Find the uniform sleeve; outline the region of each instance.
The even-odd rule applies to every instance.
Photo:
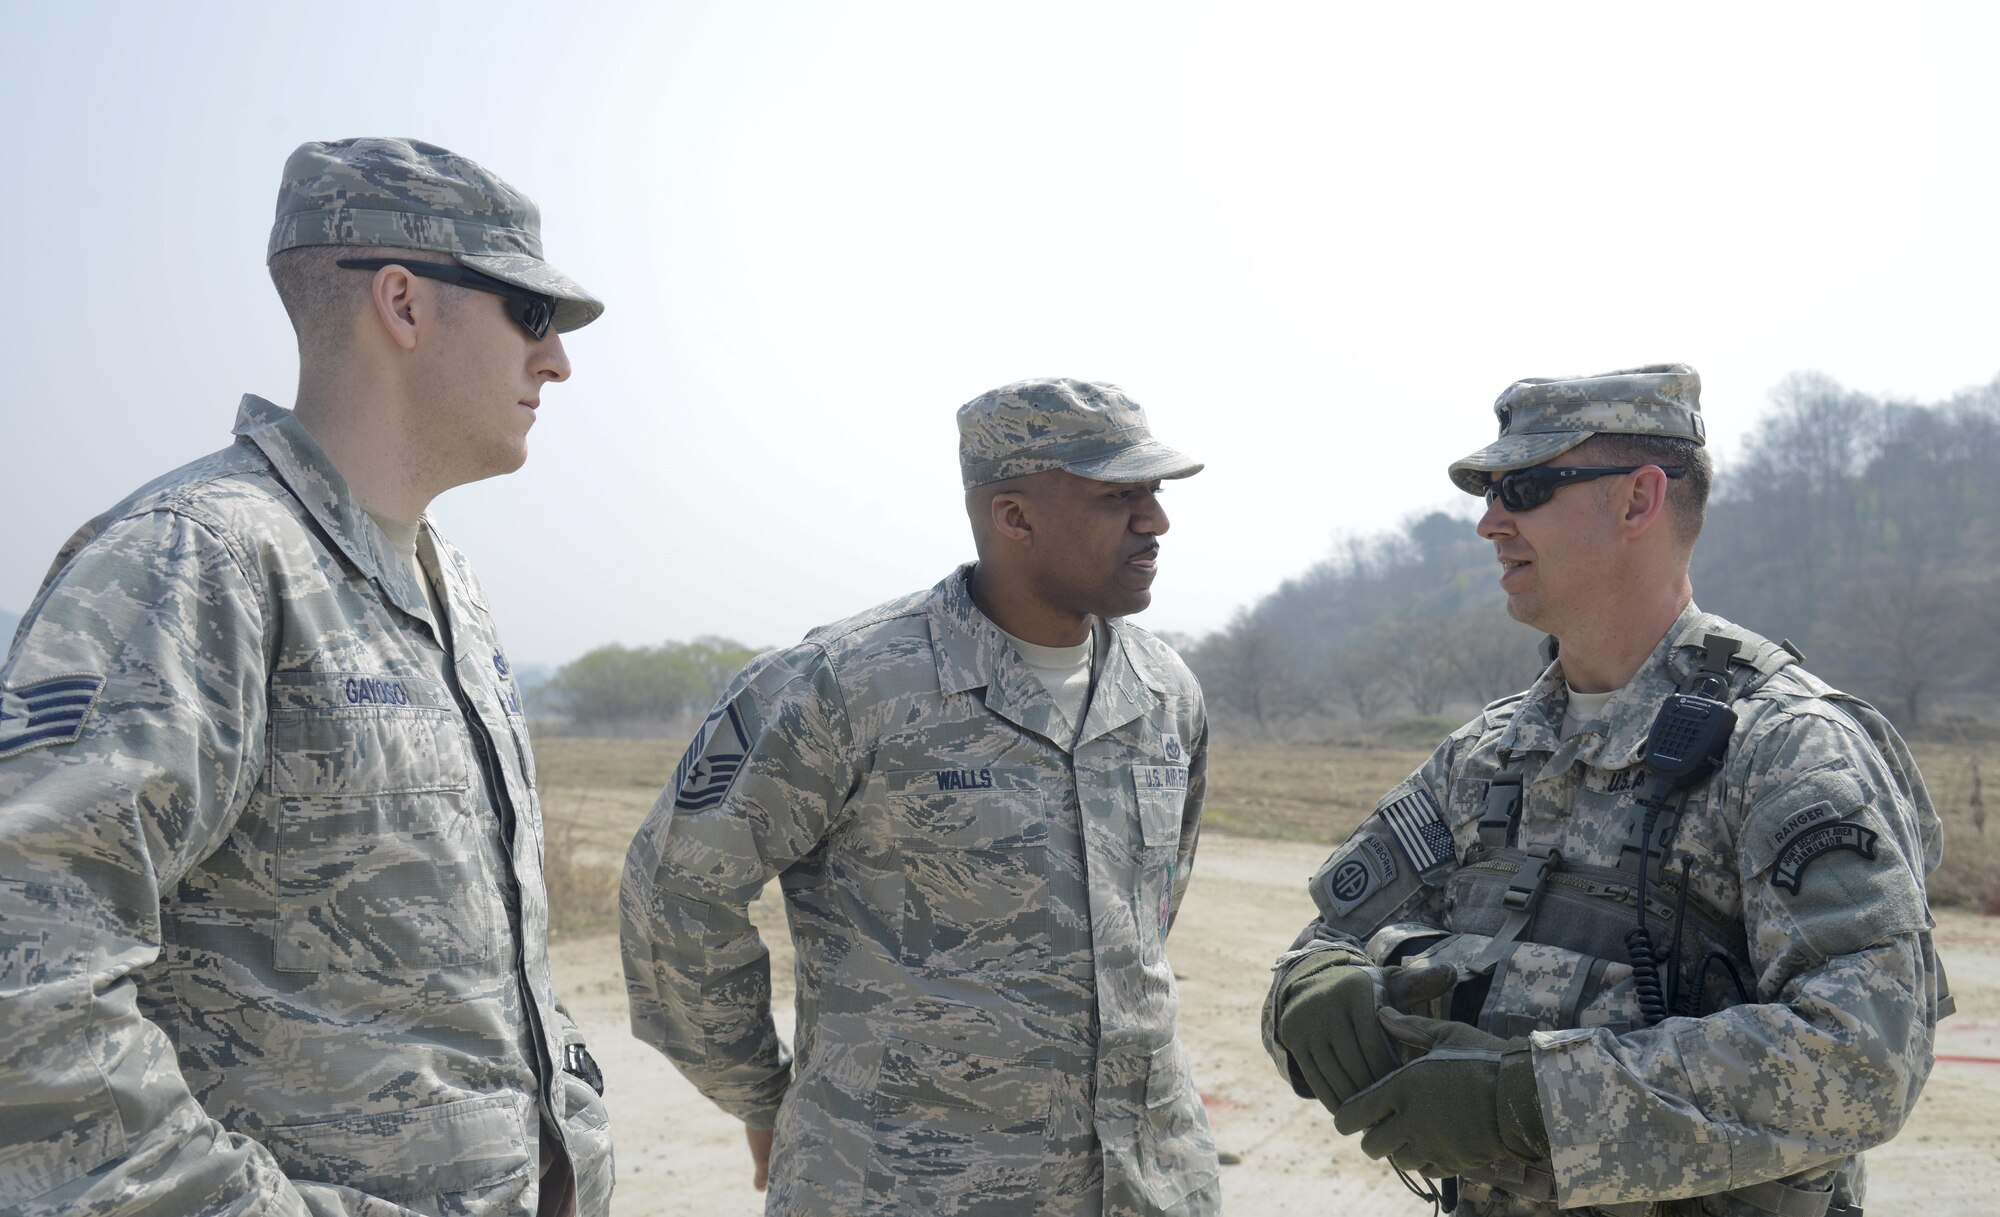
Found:
[[[125,1213],[304,1212],[300,1197],[261,1145],[225,1131],[202,1110],[179,1069],[174,1045],[139,1005],[136,978],[162,955],[160,899],[231,830],[262,765],[264,729],[263,593],[215,531],[178,513],[156,512],[117,522],[64,562],[30,610],[0,678],[0,1092],[0,1211],[28,1214],[109,1210]]]
[[[1550,1136],[1559,1203],[1566,1207],[1699,1195],[1775,1180],[1836,1162],[1892,1138],[1912,1109],[1929,1071],[1936,1011],[1921,857],[1909,856],[1912,810],[1866,739],[1842,724],[1811,717],[1785,722],[1750,749],[1744,820],[1736,844],[1745,923],[1756,969],[1754,1000],[1701,1018],[1677,1017],[1621,1037],[1590,1028],[1535,1034],[1535,1068]]]
[[[1398,806],[1436,813],[1443,819],[1452,760],[1465,732],[1449,737],[1418,769],[1384,796],[1372,813],[1339,845],[1307,882],[1317,913],[1276,961],[1261,1018],[1262,1040],[1276,1067],[1301,1097],[1313,1097],[1276,1035],[1281,994],[1293,968],[1309,956],[1330,950],[1345,953],[1362,962],[1392,962],[1376,944],[1387,940],[1408,943],[1445,934],[1443,887],[1422,877],[1404,845],[1385,820],[1385,809]]]
[[[641,829],[628,854],[621,891],[621,945],[635,1036],[661,1050],[710,1100],[755,1127],[771,1127],[790,1078],[790,1055],[780,1043],[770,1009],[769,953],[747,915],[748,905],[770,879],[813,851],[832,828],[854,787],[858,771],[844,702],[833,672],[818,648],[807,646],[762,657],[737,677],[704,724]]]

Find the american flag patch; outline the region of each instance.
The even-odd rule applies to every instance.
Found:
[[[0,759],[35,747],[71,743],[80,737],[85,723],[104,684],[103,678],[92,674],[71,674],[49,678],[20,687],[0,690]]]
[[[1418,788],[1382,807],[1379,813],[1418,872],[1424,872],[1455,861],[1455,845],[1438,804],[1426,790]]]

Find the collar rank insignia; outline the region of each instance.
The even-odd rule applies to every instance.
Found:
[[[37,747],[67,744],[78,739],[104,684],[103,677],[87,674],[70,674],[0,691],[0,759]]]
[[[498,699],[505,714],[518,717],[523,716],[524,711],[518,688],[511,676],[510,665],[501,651],[495,650],[492,656],[493,666],[501,681],[498,693]]]

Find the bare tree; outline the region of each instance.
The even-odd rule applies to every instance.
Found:
[[[1372,722],[1386,707],[1393,692],[1391,676],[1380,650],[1357,644],[1343,648],[1332,655],[1327,663],[1330,682],[1340,697],[1363,723]]]
[[[1450,618],[1411,611],[1379,624],[1377,635],[1382,664],[1394,683],[1408,698],[1419,715],[1433,715],[1441,712],[1452,690],[1453,672],[1449,651],[1452,626]]]
[[[1268,731],[1280,723],[1322,707],[1324,696],[1315,672],[1300,662],[1298,640],[1280,631],[1259,613],[1241,611],[1228,627],[1189,651],[1188,658],[1209,697],[1218,704],[1248,714],[1260,731]]]
[[[1960,583],[1931,568],[1911,567],[1858,573],[1842,603],[1828,616],[1828,634],[1842,666],[1852,668],[1861,681],[1881,687],[1900,703],[1905,730],[1921,726],[1923,711],[1936,692],[1964,670],[1974,639],[1973,598]]]
[[[1445,652],[1455,683],[1484,705],[1526,686],[1540,669],[1539,633],[1512,620],[1498,605],[1473,605],[1457,613],[1444,640]]]

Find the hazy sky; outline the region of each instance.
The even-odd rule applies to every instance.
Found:
[[[784,4],[704,4],[5,5],[0,91],[8,123],[0,206],[13,334],[0,432],[0,608],[25,609],[52,553],[74,527],[161,471],[223,445],[241,392],[289,404],[296,379],[291,335],[261,265],[280,166],[299,141],[368,134],[418,136],[475,157],[541,203],[550,258],[609,303],[605,319],[567,339],[576,377],[548,391],[523,472],[446,494],[431,514],[479,566],[518,662],[559,662],[607,640],[638,644],[713,632],[769,644],[937,579],[968,552],[955,465],[954,408],[991,385],[1038,374],[1113,380],[1148,408],[1159,436],[1210,464],[1165,499],[1172,516],[1149,626],[1203,632],[1326,554],[1336,536],[1374,533],[1455,498],[1442,468],[1492,436],[1491,400],[1510,380],[1680,359],[1703,372],[1711,436],[1725,465],[1784,373],[1810,367],[1866,390],[1929,399],[2000,373],[1996,20],[1985,6],[1694,5]]]

